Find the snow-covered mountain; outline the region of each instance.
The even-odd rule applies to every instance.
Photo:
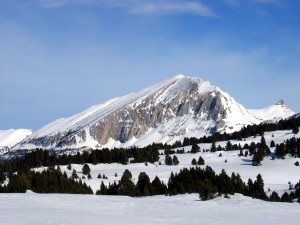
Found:
[[[133,145],[144,146],[155,142],[172,143],[185,137],[199,137],[205,135],[209,135],[215,132],[232,132],[238,130],[244,126],[251,124],[257,124],[267,120],[282,118],[287,118],[295,113],[282,103],[260,110],[248,110],[219,88],[206,81],[181,75],[177,75],[143,90],[121,97],[114,98],[105,102],[95,105],[84,111],[68,118],[59,119],[45,126],[38,130],[14,147],[13,150],[24,149],[31,149],[39,147],[46,149],[77,149],[81,148],[126,147]]]
[[[266,108],[262,109],[254,110],[247,110],[251,113],[258,119],[262,121],[268,121],[275,122],[280,120],[281,119],[290,117],[296,114],[290,109],[286,106],[283,100],[280,100],[275,104]]]
[[[24,139],[32,134],[32,131],[27,129],[11,129],[7,130],[0,130],[0,153],[2,154],[7,151],[8,151],[8,149],[15,145]]]

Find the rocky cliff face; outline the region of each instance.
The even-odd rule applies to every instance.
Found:
[[[237,130],[246,125],[251,124],[256,124],[261,122],[261,118],[256,117],[227,94],[208,82],[197,78],[186,77],[182,75],[178,75],[139,92],[134,93],[121,97],[112,99],[108,101],[92,107],[83,112],[71,117],[57,120],[35,132],[29,137],[17,145],[14,149],[30,149],[38,147],[49,149],[61,149],[94,148],[137,145],[142,146],[157,142],[171,143],[186,137],[209,135],[215,132],[231,132]]]

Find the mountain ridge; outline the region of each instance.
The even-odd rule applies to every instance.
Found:
[[[36,131],[31,135],[13,148],[14,150],[23,149],[31,149],[39,147],[49,149],[87,148],[120,147],[128,147],[133,145],[144,146],[156,142],[170,143],[181,140],[185,137],[209,135],[215,132],[232,132],[238,130],[247,125],[256,124],[272,119],[272,111],[274,107],[268,110],[248,110],[243,106],[235,101],[231,96],[217,87],[202,79],[189,77],[180,74],[153,85],[140,91],[129,94],[121,97],[117,97],[93,106],[82,112],[70,117],[58,119]],[[273,119],[276,118],[286,118],[295,113],[286,106],[285,111],[279,109]],[[270,115],[265,119],[263,117],[264,112],[269,112]],[[277,106],[282,108],[282,104]]]

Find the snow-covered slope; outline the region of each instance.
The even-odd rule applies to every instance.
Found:
[[[32,135],[13,148],[14,150],[23,149],[32,149],[38,147],[57,150],[68,149],[114,147],[125,147],[133,145],[144,146],[156,142],[170,143],[181,140],[185,137],[199,137],[205,135],[209,135],[215,132],[232,132],[240,129],[244,126],[251,124],[257,124],[263,121],[272,118],[286,117],[285,112],[271,109],[260,111],[249,111],[220,89],[206,81],[196,78],[187,77],[182,75],[178,75],[143,90],[121,97],[117,97],[97,105],[93,106],[82,112],[68,118],[59,119],[47,125],[33,133]],[[289,117],[292,113],[292,110],[288,110]]]
[[[281,119],[285,119],[294,115],[296,113],[294,112],[286,106],[283,100],[280,100],[275,104],[266,108],[262,109],[254,110],[249,110],[249,112],[253,114],[256,118],[262,121],[266,121],[275,122]]]
[[[113,225],[119,224],[126,225],[197,225],[201,224],[210,225],[248,225],[259,224],[268,225],[299,224],[300,217],[299,210],[299,204],[267,202],[250,198],[237,194],[228,199],[220,197],[210,201],[199,201],[198,194],[190,194],[174,196],[157,196],[138,198],[132,198],[125,196],[102,196],[80,195],[54,194],[37,194],[33,193],[19,194],[15,193],[13,194],[0,194],[1,203],[0,208],[1,215],[0,220],[0,224],[19,225],[19,224],[36,225],[45,224],[52,225],[63,224],[67,225],[76,224],[83,224],[96,225],[100,224]]]
[[[32,134],[32,131],[27,129],[11,129],[7,130],[0,130],[0,152],[3,153],[7,150],[21,141],[27,137]]]

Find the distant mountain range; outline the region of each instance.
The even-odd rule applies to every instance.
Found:
[[[57,150],[76,149],[125,147],[134,146],[145,146],[154,142],[171,143],[182,140],[186,137],[199,137],[217,132],[234,132],[247,125],[280,120],[295,115],[293,111],[286,106],[282,100],[272,106],[258,110],[249,110],[237,102],[228,94],[206,81],[181,75],[177,75],[143,90],[121,97],[114,98],[102,103],[95,105],[80,113],[70,117],[59,119],[33,132],[24,130],[15,142],[10,142],[9,146],[15,145],[10,149],[13,151],[39,148]],[[0,144],[6,143],[5,138],[1,138],[0,132]]]

